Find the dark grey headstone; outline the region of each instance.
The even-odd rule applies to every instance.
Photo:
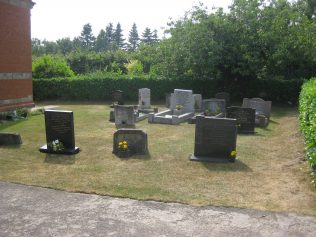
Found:
[[[0,132],[0,145],[18,145],[22,144],[22,140],[20,134],[16,133],[6,132]]]
[[[196,119],[195,142],[194,153],[190,158],[190,160],[208,162],[225,162],[229,161],[233,162],[236,158],[231,156],[232,152],[236,151],[237,131],[237,123],[236,119],[218,118],[214,118],[201,116],[197,116]]]
[[[56,152],[51,149],[46,145],[40,148],[40,151],[46,153],[53,153],[70,154],[74,154],[79,152],[79,148],[75,146],[74,126],[73,111],[53,110],[45,110],[44,114],[45,116],[46,141],[49,144],[56,140],[61,141],[64,146],[64,151],[60,151]]]
[[[112,91],[112,97],[113,103],[117,103],[119,105],[124,105],[123,95],[123,91],[121,90],[116,90]]]
[[[119,152],[118,145],[120,141],[127,141],[130,154],[131,155],[146,155],[148,152],[148,145],[147,132],[146,134],[143,130],[137,129],[132,129],[122,128],[124,129],[119,129],[114,133],[113,142],[113,153],[116,154]]]
[[[216,94],[215,93],[215,98],[220,99],[224,99],[226,103],[226,107],[229,107],[230,105],[230,94],[226,92],[220,92]]]
[[[226,117],[229,118],[233,118],[237,120],[237,129],[238,133],[252,133],[252,135],[255,131],[255,109],[249,108],[245,108],[234,106],[230,107],[228,107],[226,111]]]

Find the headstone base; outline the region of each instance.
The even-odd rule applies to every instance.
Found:
[[[0,145],[18,145],[22,144],[22,140],[20,134],[16,133],[4,132],[0,132]]]
[[[74,149],[65,149],[62,151],[54,151],[47,148],[47,145],[43,145],[45,146],[40,147],[39,151],[43,153],[58,154],[72,155],[75,154],[79,153],[80,150],[79,147],[75,147]]]
[[[206,162],[221,163],[235,162],[235,158],[227,158],[213,157],[197,156],[196,157],[193,153],[192,155],[190,155],[189,159],[192,161]]]

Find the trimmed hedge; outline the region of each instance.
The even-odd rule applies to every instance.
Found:
[[[299,107],[300,117],[299,115],[300,123],[300,127],[303,133],[306,146],[306,151],[307,151],[306,155],[309,162],[311,166],[313,173],[315,181],[316,179],[316,78],[312,78],[302,86],[302,88],[299,99]]]
[[[68,78],[33,79],[33,88],[34,100],[38,101],[45,100],[75,100],[82,101],[87,100],[100,101],[111,100],[111,94],[112,90],[119,89],[124,91],[124,100],[137,101],[139,88],[147,88],[151,89],[151,93],[152,101],[158,101],[165,100],[165,94],[172,92],[175,88],[186,89],[191,89],[195,93],[202,94],[203,98],[212,98],[218,92],[223,91],[230,92],[232,101],[240,101],[245,97],[258,97],[275,102],[287,102],[296,103],[298,99],[303,80],[291,80],[287,81],[277,80],[248,80],[241,81],[193,79],[189,78],[175,79],[167,79],[151,78],[147,76],[137,77],[131,78],[126,75],[107,75],[97,74]]]

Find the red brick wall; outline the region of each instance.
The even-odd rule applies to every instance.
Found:
[[[8,104],[3,102],[10,100],[14,101],[10,108],[16,107],[20,107],[19,103],[16,103],[22,98],[28,97],[32,95],[32,79],[30,74],[22,79],[14,79],[18,77],[19,73],[32,73],[32,57],[30,25],[30,9],[26,7],[9,4],[2,1],[0,1],[0,77],[0,111],[8,108]],[[12,79],[3,79],[3,73],[12,73]],[[28,0],[24,1],[20,0],[22,2],[31,3]],[[33,105],[32,100],[29,105]],[[2,79],[1,77],[2,72]]]

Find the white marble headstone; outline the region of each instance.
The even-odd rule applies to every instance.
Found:
[[[192,90],[189,90],[175,89],[173,94],[171,97],[171,108],[169,108],[173,110],[177,108],[175,107],[178,105],[184,106],[182,108],[183,113],[192,112],[196,111],[194,109],[195,102]]]

